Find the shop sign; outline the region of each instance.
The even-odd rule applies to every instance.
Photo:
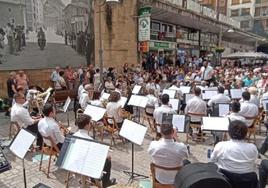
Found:
[[[150,16],[151,12],[151,9],[153,8],[146,6],[148,7],[143,7],[139,9],[139,16]]]
[[[176,47],[176,43],[172,44],[174,43],[162,42],[150,42],[150,46],[151,48],[164,49],[175,49]]]
[[[140,17],[139,20],[139,40],[140,42],[145,41],[149,41],[150,39],[150,17]]]

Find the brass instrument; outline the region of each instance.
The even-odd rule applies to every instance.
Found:
[[[29,95],[29,103],[30,111],[31,111],[35,108],[37,108],[40,114],[42,108],[44,105],[44,97],[46,97],[48,93],[49,93],[54,89],[50,87],[46,90],[46,91],[42,93],[40,91],[34,90],[28,92],[30,92]]]
[[[67,128],[59,121],[54,120],[57,122],[60,129],[61,130],[63,131],[64,135],[67,135],[71,133],[71,130],[70,132],[71,128],[72,127],[67,127]]]

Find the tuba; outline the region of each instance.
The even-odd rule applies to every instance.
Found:
[[[47,95],[54,89],[50,87],[44,92],[41,92],[37,90],[29,90],[29,99],[28,97],[29,103],[30,111],[33,111],[34,109],[38,110],[39,114],[40,113],[42,108],[43,108],[44,104],[44,100]]]

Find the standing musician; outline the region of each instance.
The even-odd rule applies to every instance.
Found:
[[[52,104],[48,103],[46,104],[45,104],[43,108],[43,112],[44,118],[39,121],[38,125],[38,129],[42,136],[45,137],[51,137],[54,142],[58,147],[60,150],[64,141],[65,137],[63,133],[60,129],[60,127],[58,123],[56,122],[54,118],[56,117],[56,111]],[[51,143],[46,139],[44,139],[45,144],[49,146],[51,146]]]
[[[37,124],[40,119],[40,117],[31,117],[31,116],[28,110],[23,105],[25,104],[26,100],[25,95],[19,92],[14,95],[15,102],[11,109],[11,121],[13,122],[17,122],[21,128],[22,127],[23,127],[32,132],[37,134],[37,145],[38,147],[42,147],[43,140],[41,135],[38,131],[38,127]]]

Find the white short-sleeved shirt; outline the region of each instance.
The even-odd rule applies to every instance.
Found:
[[[251,143],[248,143],[244,141],[232,140],[229,141],[219,142],[215,147],[210,160],[218,165],[219,168],[235,173],[242,174],[252,172],[256,171],[255,170],[255,159],[256,161],[258,155],[258,151],[255,145]]]
[[[212,106],[213,104],[226,103],[230,103],[231,101],[231,99],[227,96],[221,93],[220,93],[216,95],[211,97],[211,98],[208,102],[208,106]]]
[[[201,79],[204,80],[208,80],[212,78],[212,76],[210,75],[213,71],[213,68],[211,66],[207,66],[205,69],[204,65],[201,69]]]
[[[202,114],[206,115],[207,113],[207,105],[205,101],[204,101],[199,97],[196,96],[194,97],[187,102],[185,110],[185,114],[190,113]],[[198,116],[191,115],[191,122],[201,122],[201,118],[202,117]]]
[[[258,107],[254,104],[248,101],[245,101],[241,103],[241,109],[239,113],[241,115],[245,117],[254,117],[258,115]],[[254,120],[246,120],[248,126],[251,126]]]
[[[169,114],[176,114],[176,111],[172,109],[173,108],[167,105],[161,105],[161,106],[155,109],[153,115],[154,118],[156,123],[160,125],[161,123],[162,125],[162,117],[164,113]]]
[[[31,117],[29,112],[25,107],[24,109],[23,105],[16,103],[15,102],[11,109],[11,121],[16,122],[18,123],[20,127],[22,127],[26,128],[34,123],[34,119],[31,118],[33,117]]]
[[[109,102],[106,107],[107,113],[108,117],[113,117],[115,119],[116,123],[121,123],[123,122],[123,118],[120,116],[119,111],[122,107],[120,103],[118,102]],[[113,122],[108,122],[111,123]]]
[[[49,117],[45,117],[39,121],[38,125],[38,129],[41,135],[45,137],[46,137],[50,136],[56,144],[61,143],[63,143],[65,138],[63,134],[60,130],[60,128],[58,124],[53,118]],[[48,140],[44,139],[44,142],[48,145],[50,145],[50,142]]]
[[[172,168],[173,167],[183,166],[183,160],[187,158],[188,158],[188,151],[186,146],[182,143],[174,142],[174,140],[172,139],[163,139],[163,138],[158,141],[152,141],[148,149],[148,153],[151,155],[153,163],[160,166]],[[156,169],[156,179],[162,184],[174,184],[174,181],[177,171],[165,171],[160,169]]]

